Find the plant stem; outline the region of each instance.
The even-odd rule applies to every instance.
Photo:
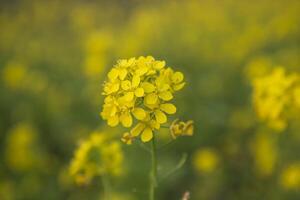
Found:
[[[110,200],[110,195],[111,189],[110,184],[108,179],[104,174],[101,178],[103,187],[103,195],[105,200]]]
[[[151,164],[150,179],[149,196],[149,200],[155,200],[155,189],[157,186],[157,163],[156,148],[155,137],[153,136],[151,144]]]

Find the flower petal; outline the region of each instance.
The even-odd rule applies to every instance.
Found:
[[[173,104],[169,103],[165,103],[167,104],[162,104],[160,107],[160,109],[168,114],[172,114],[176,113],[176,108]]]
[[[127,112],[128,113],[124,113],[120,116],[120,120],[123,126],[126,127],[131,127],[133,119],[132,121],[132,118],[131,114]]]
[[[158,61],[154,64],[153,68],[155,69],[159,69],[158,70],[163,68],[165,65],[166,64],[165,61]]]
[[[138,86],[140,83],[140,77],[136,75],[134,77],[133,75],[132,82],[132,87],[134,88],[138,87]]]
[[[107,122],[109,126],[114,127],[118,125],[119,123],[119,118],[116,114],[115,116],[109,117]]]
[[[129,90],[131,87],[131,82],[127,80],[123,81],[122,80],[121,87],[124,91],[125,90]]]
[[[167,117],[161,110],[157,109],[158,110],[155,110],[154,114],[157,122],[161,124],[162,124],[166,122],[167,122]]]
[[[134,96],[134,93],[133,92],[129,92],[124,95],[124,96],[126,100],[127,102],[128,100],[128,102],[133,100]]]
[[[173,89],[176,91],[180,90],[184,87],[186,83],[184,82],[173,86]]]
[[[127,74],[127,70],[125,69],[119,69],[119,78],[122,80],[124,80]]]
[[[144,82],[142,85],[143,88],[146,93],[150,93],[154,91],[155,90],[155,86],[152,84],[148,82]]]
[[[177,84],[183,81],[184,77],[183,73],[179,72],[175,72],[172,76],[172,78],[171,78],[173,83]]]
[[[159,93],[159,97],[163,100],[165,101],[169,101],[169,100],[173,99],[173,96],[171,92],[167,91]]]
[[[142,88],[137,88],[135,91],[135,96],[140,97],[144,96],[144,89]]]
[[[143,120],[146,116],[146,111],[145,113],[144,109],[140,108],[134,108],[132,112],[135,118],[139,120]]]
[[[141,136],[141,140],[144,142],[146,142],[150,141],[153,137],[153,133],[151,129],[152,128],[147,127],[143,132]]]
[[[155,93],[150,93],[152,94],[148,94],[145,98],[146,105],[147,104],[152,105],[157,103],[158,97]]]
[[[133,128],[132,128],[130,132],[133,137],[135,137],[139,136],[142,131],[144,130],[146,125],[143,123],[139,123]]]
[[[112,68],[108,74],[108,78],[113,81],[114,80],[119,76],[119,71],[117,69],[113,68],[113,70]]]

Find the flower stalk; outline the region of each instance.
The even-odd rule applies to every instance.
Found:
[[[157,185],[157,162],[156,147],[156,143],[154,135],[151,142],[151,164],[150,179],[149,196],[149,200],[155,200],[155,192]]]

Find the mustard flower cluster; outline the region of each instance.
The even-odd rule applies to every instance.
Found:
[[[119,123],[126,128],[131,128],[131,131],[125,133],[122,140],[128,144],[130,144],[132,139],[139,136],[143,142],[147,142],[152,139],[154,130],[159,130],[161,125],[167,122],[168,118],[167,116],[176,113],[176,106],[169,102],[174,98],[175,92],[183,88],[185,84],[184,79],[184,75],[180,72],[176,72],[169,67],[166,67],[165,61],[156,60],[150,56],[143,57],[118,60],[117,64],[110,70],[107,77],[108,79],[104,84],[104,90],[103,94],[105,97],[103,108],[101,115],[103,119],[107,120],[108,125],[113,127],[118,125]]]
[[[79,147],[75,152],[74,157],[71,163],[70,168],[70,173],[75,179],[77,183],[81,184],[85,184],[90,182],[93,177],[98,176],[105,175],[118,176],[122,174],[123,153],[121,149],[120,143],[114,141],[110,141],[108,137],[98,132],[93,132],[87,140],[83,141]]]
[[[287,124],[288,112],[300,108],[300,78],[299,74],[286,74],[284,67],[277,67],[268,75],[262,76],[254,79],[252,83],[253,83],[253,101],[256,112],[258,116],[261,120],[266,122],[271,128],[278,130],[283,130]]]

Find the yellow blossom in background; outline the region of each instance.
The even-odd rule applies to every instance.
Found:
[[[90,34],[87,38],[85,46],[86,51],[86,55],[84,67],[84,71],[87,76],[92,77],[99,77],[104,69],[106,64],[107,64],[107,53],[109,53],[109,51],[113,43],[113,39],[111,35],[111,33],[101,32],[97,32]]]
[[[102,133],[98,132],[93,132],[88,139],[83,141],[75,152],[74,157],[71,163],[70,168],[70,173],[75,179],[77,183],[82,184],[89,183],[93,177],[98,176],[106,175],[117,176],[121,175],[122,171],[123,153],[119,142],[113,141],[106,136]]]
[[[218,155],[213,149],[209,148],[202,148],[204,149],[199,149],[195,154],[193,160],[193,165],[196,171],[200,173],[208,173],[212,172],[217,169],[219,162],[219,157]]]
[[[252,80],[259,77],[265,76],[270,70],[272,66],[272,63],[270,59],[265,57],[259,57],[249,61],[251,62],[247,65],[245,69],[245,73],[248,79],[251,80]]]
[[[173,121],[170,127],[170,130],[172,138],[175,139],[179,136],[192,136],[194,133],[194,122],[191,120],[186,121],[188,122],[179,121],[181,120],[177,119]]]
[[[275,142],[275,138],[271,135],[266,133],[262,133],[258,132],[251,144],[252,156],[253,154],[255,170],[258,174],[264,176],[268,176],[272,174],[274,170],[277,159],[278,153],[277,146]]]
[[[108,80],[104,84],[104,90],[103,94],[105,97],[103,108],[101,115],[103,119],[107,120],[108,125],[115,127],[120,123],[127,128],[134,126],[129,133],[132,137],[136,137],[140,136],[143,142],[147,142],[152,139],[154,130],[160,130],[160,125],[166,123],[168,119],[167,114],[171,115],[176,112],[176,107],[170,102],[174,97],[175,92],[182,89],[185,85],[184,76],[181,72],[177,72],[166,66],[165,61],[155,60],[152,56],[142,57],[118,60],[117,64],[110,70],[107,76]]]
[[[265,122],[272,128],[280,131],[284,129],[287,125],[288,115],[288,111],[297,108],[295,104],[299,101],[297,96],[297,90],[293,90],[300,84],[298,74],[287,74],[283,67],[276,67],[270,74],[256,78],[252,81],[253,87],[253,102],[257,115],[259,119]]]
[[[35,152],[39,149],[36,148],[37,139],[37,135],[35,131],[30,124],[24,123],[19,123],[13,128],[10,131],[6,140],[5,155],[5,159],[8,165],[12,170],[19,171],[24,171],[32,169],[37,167],[40,162],[40,152]]]
[[[291,189],[300,190],[300,163],[293,163],[284,168],[283,170],[280,177],[280,183],[282,187],[289,190]]]
[[[23,64],[15,62],[10,62],[3,68],[2,73],[2,77],[4,84],[8,87],[12,89],[19,89],[23,87],[23,85],[22,83],[26,77],[27,71],[27,69]]]

